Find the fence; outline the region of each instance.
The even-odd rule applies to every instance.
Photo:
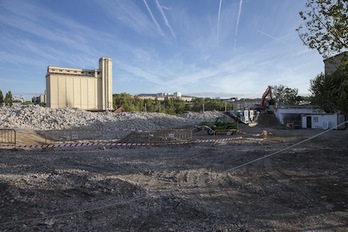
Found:
[[[32,132],[33,136],[27,134],[31,132],[25,132],[26,137],[23,137],[23,132],[19,132],[18,137],[16,130],[10,129],[0,129],[0,147],[23,145],[44,144],[63,143],[75,141],[92,140],[116,140],[122,142],[161,143],[184,142],[192,141],[192,130],[186,129],[171,129],[154,131],[148,132],[119,130],[114,131],[102,129],[81,128],[69,130],[48,130]]]
[[[191,141],[192,139],[192,130],[186,129],[169,129],[167,130],[162,130],[151,132],[149,135],[148,142],[172,142],[187,141]]]
[[[45,138],[46,144],[50,141],[61,142],[71,141],[86,140],[105,139],[104,134],[102,130],[92,129],[74,129],[70,130],[54,130],[38,131],[39,134]]]
[[[16,131],[13,129],[0,129],[0,146],[7,146],[11,145],[14,146],[16,145]]]
[[[145,132],[135,131],[130,133],[119,141],[119,142],[124,143],[162,143],[183,142],[187,142],[192,140],[192,130],[184,129],[168,129],[166,130],[161,130],[153,131],[149,132],[149,131]]]
[[[125,142],[167,142],[184,141],[188,141],[192,140],[192,131],[187,129],[175,129],[161,130],[149,132],[138,132],[134,131],[130,133],[130,131],[110,131],[99,129],[92,129],[80,128],[82,129],[62,130],[57,130],[41,131],[38,133],[46,139],[46,143],[53,142],[62,142],[84,140],[105,140],[120,139]]]

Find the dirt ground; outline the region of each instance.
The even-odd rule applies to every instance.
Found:
[[[106,147],[89,147],[34,150],[0,149],[0,231],[348,231],[348,130],[333,130],[293,147],[294,144],[323,132],[319,130],[285,130],[281,128],[268,129],[268,139],[261,142],[260,134],[266,128],[241,126],[241,132],[234,135],[207,136],[204,132],[194,133],[194,139],[219,139],[214,143],[195,143],[183,145],[131,147],[126,148]],[[240,166],[265,156],[269,157],[241,167]],[[233,140],[224,140],[228,138],[236,138]]]

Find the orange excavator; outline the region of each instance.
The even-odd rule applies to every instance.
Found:
[[[261,107],[264,109],[266,109],[266,98],[269,94],[270,100],[268,101],[268,105],[274,105],[274,100],[272,94],[272,87],[270,86],[268,86],[264,93],[263,93],[261,101]]]

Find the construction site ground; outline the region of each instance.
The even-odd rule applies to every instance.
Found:
[[[204,130],[193,134],[193,141],[201,141],[214,138],[217,142],[197,142],[181,145],[113,147],[103,146],[31,150],[9,149],[0,149],[0,231],[348,231],[348,130],[325,131],[310,129],[287,130],[270,122],[252,126],[240,125],[240,132],[233,135],[209,136]],[[25,132],[17,138],[28,143],[45,142],[32,131],[32,136],[25,137]],[[268,139],[263,140],[262,134],[267,129]],[[324,133],[307,141],[305,139]],[[257,159],[261,159],[249,164],[247,163]]]

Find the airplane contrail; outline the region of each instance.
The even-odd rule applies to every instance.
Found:
[[[162,35],[164,34],[160,26],[154,16],[147,3],[146,0],[144,0],[144,3],[153,21],[157,27],[161,34]]]
[[[239,4],[239,8],[238,13],[236,25],[235,34],[234,49],[234,53],[236,52],[237,36],[239,24],[241,14],[242,8],[243,0],[240,0]]]
[[[271,35],[259,30],[255,30],[258,32],[269,37],[278,41],[282,41],[281,40]]]
[[[218,14],[217,30],[217,42],[219,42],[220,25],[220,20],[221,12],[222,4],[223,0],[220,0]]]
[[[290,44],[280,39],[265,32],[258,30],[256,30],[257,32],[269,37],[277,41],[283,43],[288,44]]]
[[[164,12],[163,11],[162,7],[161,6],[158,1],[159,0],[156,0],[156,3],[159,10],[164,20],[166,25],[169,29],[170,30],[172,35],[174,38],[176,37],[174,32],[170,24],[169,23],[169,22]]]

